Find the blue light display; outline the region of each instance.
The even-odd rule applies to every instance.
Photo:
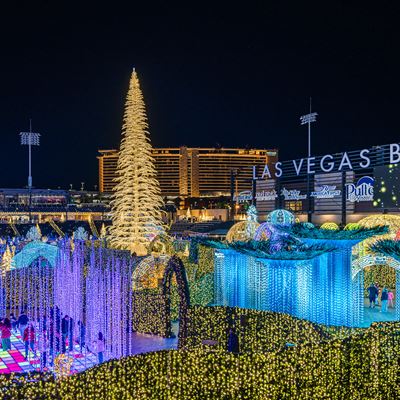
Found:
[[[352,247],[358,242],[354,240],[304,240],[309,244],[325,244],[336,248],[337,250],[321,254],[310,259],[283,260],[275,259],[258,258],[229,249],[215,249],[215,301],[216,305],[234,306],[287,313],[300,318],[327,325],[346,326],[360,326],[362,322],[363,276],[360,272],[353,281],[351,271]]]

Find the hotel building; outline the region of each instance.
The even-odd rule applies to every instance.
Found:
[[[225,196],[229,196],[231,192],[231,175],[235,175],[235,193],[251,190],[253,166],[258,166],[262,169],[266,163],[272,168],[279,158],[277,149],[268,150],[264,149],[192,148],[183,146],[176,148],[153,148],[153,155],[157,172],[157,176],[163,196],[179,197]],[[118,155],[118,150],[99,150],[99,184],[100,192],[111,192],[115,184],[113,180],[116,174]]]

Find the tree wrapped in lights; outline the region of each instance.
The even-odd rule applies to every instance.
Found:
[[[137,75],[134,69],[131,78],[125,108],[121,145],[118,161],[116,183],[112,203],[112,225],[110,229],[110,242],[113,247],[134,252],[138,255],[143,255],[147,253],[147,248],[151,240],[162,232],[162,223],[161,208],[163,203],[154,165],[154,160],[151,153],[152,147],[150,142],[144,101]]]
[[[26,235],[26,240],[29,241],[35,241],[40,240],[41,236],[41,234],[40,229],[38,225],[34,226],[32,226],[29,230]]]
[[[10,270],[11,268],[11,262],[13,255],[12,251],[10,249],[9,245],[7,244],[5,252],[3,254],[1,265],[3,273]]]

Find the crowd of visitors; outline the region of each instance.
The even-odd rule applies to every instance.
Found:
[[[77,321],[77,332],[74,332],[74,320],[68,315],[61,316],[60,309],[50,309],[50,317],[48,322],[45,317],[40,321],[31,321],[25,311],[22,309],[17,319],[12,312],[9,318],[0,319],[1,350],[6,351],[11,350],[11,338],[12,334],[21,339],[25,346],[25,357],[27,361],[32,353],[34,359],[38,359],[38,352],[40,355],[40,369],[44,370],[53,363],[53,360],[59,353],[74,352],[74,344],[79,344],[80,354],[84,351],[96,354],[99,364],[104,361],[105,343],[104,334],[100,331],[90,347],[86,343],[86,327],[82,321]]]
[[[388,307],[394,308],[394,293],[385,287],[382,288],[382,290],[377,282],[371,283],[367,290],[368,291],[369,307],[374,308],[379,305],[379,297],[380,295],[381,305],[380,303],[381,308],[380,312],[385,313],[388,311]]]

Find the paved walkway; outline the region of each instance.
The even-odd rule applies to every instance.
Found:
[[[395,321],[396,319],[396,313],[395,308],[388,308],[388,311],[386,313],[382,313],[380,305],[379,306],[375,306],[375,308],[369,308],[369,303],[368,299],[365,300],[364,315],[364,322],[362,326],[363,327],[368,327],[374,322]]]
[[[11,351],[6,351],[0,350],[0,374],[19,373],[23,373],[37,371],[40,369],[40,354],[38,351],[36,356],[30,351],[27,360],[25,357],[25,349],[19,333],[11,336]],[[134,333],[132,339],[132,346],[133,344],[132,354],[138,354],[162,350],[169,350],[177,348],[178,338],[163,338],[158,336],[141,334]],[[84,351],[80,353],[79,345],[75,344],[73,351],[68,353],[74,360],[71,369],[71,373],[78,373],[97,364],[97,355]],[[173,326],[173,331],[177,329]]]

